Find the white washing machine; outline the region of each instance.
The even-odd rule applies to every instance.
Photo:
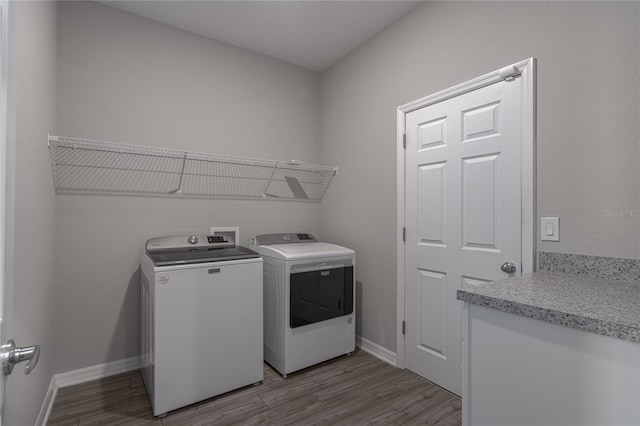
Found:
[[[143,375],[155,416],[162,416],[170,411],[244,386],[261,382],[263,378],[263,311],[262,260],[257,253],[235,244],[229,237],[219,236],[193,236],[155,238],[148,241],[141,261],[142,267],[142,327],[141,334]]]
[[[351,353],[355,348],[355,252],[348,248],[318,241],[313,235],[305,233],[280,233],[255,236],[249,246],[263,257],[264,275],[264,359],[285,377],[290,373],[338,356]]]

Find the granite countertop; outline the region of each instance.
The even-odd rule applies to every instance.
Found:
[[[592,278],[582,275],[553,272],[535,272],[517,277],[479,285],[457,291],[457,299],[469,303],[502,311],[634,342],[640,343],[640,282],[629,282]]]

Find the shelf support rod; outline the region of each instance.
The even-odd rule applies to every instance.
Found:
[[[179,183],[178,182],[178,187],[176,190],[169,192],[173,194],[178,194],[178,195],[182,193],[182,184],[186,163],[187,158],[187,154],[185,151],[184,155],[181,169]]]
[[[280,163],[276,162],[272,171],[269,179],[263,192],[263,198],[270,197],[278,198],[277,195],[267,193],[267,191],[273,179],[276,169],[278,169]]]

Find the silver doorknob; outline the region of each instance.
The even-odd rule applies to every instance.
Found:
[[[198,243],[198,239],[197,236],[193,235],[192,235],[188,237],[188,243],[190,244],[194,244]]]
[[[8,375],[12,373],[13,367],[18,363],[25,361],[29,361],[25,369],[25,374],[30,374],[37,364],[39,359],[40,349],[39,345],[21,348],[17,348],[13,340],[9,339],[5,345],[0,346],[0,358],[2,361],[4,375]]]
[[[516,265],[512,262],[509,261],[504,263],[501,266],[501,270],[506,273],[511,274],[516,272],[518,270],[517,269]]]

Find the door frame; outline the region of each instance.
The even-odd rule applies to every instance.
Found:
[[[0,102],[0,235],[0,344],[4,344],[7,339],[12,336],[13,326],[13,277],[15,201],[16,97],[17,90],[16,75],[17,60],[16,33],[17,29],[16,22],[18,5],[8,0],[0,0],[1,10],[0,17],[2,21],[0,37],[0,48],[2,57],[0,61],[0,84],[4,93]],[[6,422],[8,410],[6,406],[6,401],[10,386],[8,375],[3,377],[0,381],[0,425]]]
[[[404,272],[405,256],[404,230],[405,224],[405,194],[406,186],[405,153],[404,142],[406,115],[411,112],[519,75],[518,79],[522,87],[521,132],[521,145],[522,149],[521,160],[522,238],[522,273],[530,273],[536,269],[536,120],[536,59],[532,57],[455,86],[403,105],[397,108],[397,289],[396,366],[405,369],[405,357],[403,327],[405,316],[404,298],[405,294],[405,276]]]

